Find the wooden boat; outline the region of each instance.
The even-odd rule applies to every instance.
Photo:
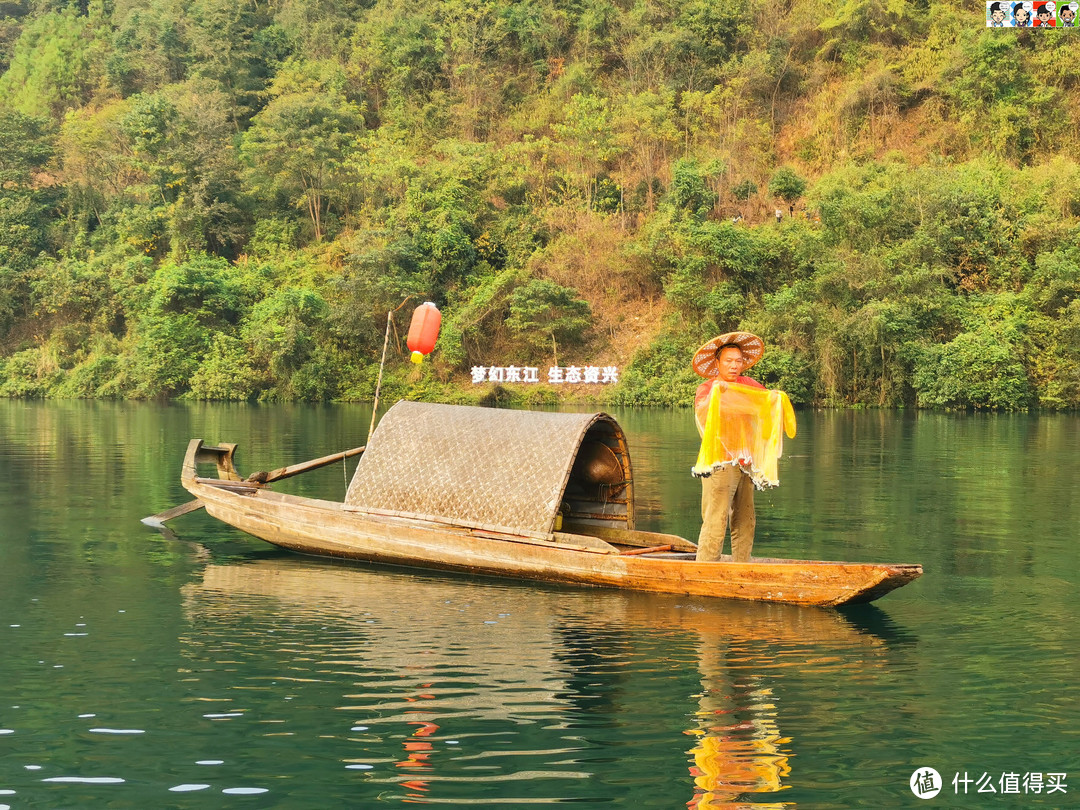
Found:
[[[386,413],[368,446],[296,467],[307,469],[353,454],[362,454],[343,503],[296,496],[270,490],[265,482],[288,476],[290,468],[241,478],[234,466],[235,445],[206,446],[199,438],[188,443],[181,483],[215,518],[278,546],[301,553],[435,569],[658,592],[824,606],[871,601],[921,576],[918,564],[883,564],[754,558],[748,563],[695,561],[695,544],[677,536],[634,529],[633,477],[626,437],[615,419],[605,414],[538,413],[400,401]],[[218,478],[198,476],[199,463],[215,463]]]

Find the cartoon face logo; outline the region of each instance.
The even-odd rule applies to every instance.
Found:
[[[1030,8],[1024,3],[1016,3],[1013,7],[1013,13],[1014,25],[1020,27],[1030,26],[1031,22],[1031,17]]]
[[[990,18],[993,24],[997,26],[1003,26],[1006,16],[1006,8],[1004,4],[1000,2],[994,2],[989,5]]]
[[[1074,25],[1076,16],[1076,10],[1074,9],[1072,4],[1061,7],[1059,14],[1060,18],[1064,24],[1070,27]]]

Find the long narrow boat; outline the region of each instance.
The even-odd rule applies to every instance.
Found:
[[[830,606],[871,601],[921,576],[918,564],[883,564],[754,558],[748,563],[695,561],[696,545],[679,536],[635,530],[632,468],[626,438],[619,424],[607,414],[560,414],[401,402],[387,412],[362,454],[343,503],[302,497],[272,491],[264,482],[285,476],[282,470],[241,478],[234,466],[235,445],[206,446],[199,438],[188,443],[181,483],[215,518],[278,546],[306,554],[509,577],[702,596]],[[218,478],[198,476],[199,463],[215,463]]]

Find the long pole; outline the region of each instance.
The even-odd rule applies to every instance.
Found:
[[[384,338],[384,343],[375,392],[373,409],[371,423],[369,428],[368,443],[370,443],[371,436],[374,430],[375,426],[381,383],[386,356],[392,316],[393,312],[388,310],[386,330]]]

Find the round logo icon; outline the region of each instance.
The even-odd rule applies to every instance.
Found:
[[[910,789],[915,796],[921,799],[929,799],[937,796],[943,786],[940,774],[934,768],[922,767],[915,770],[909,781]]]

